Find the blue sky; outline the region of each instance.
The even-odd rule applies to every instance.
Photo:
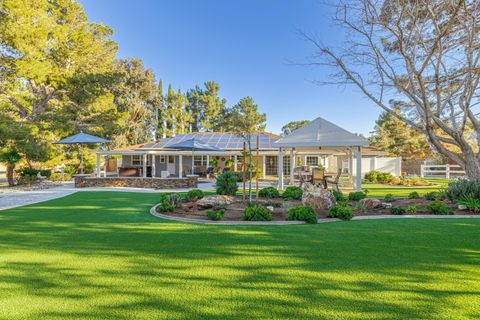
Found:
[[[327,44],[342,45],[342,31],[335,27],[331,21],[332,9],[318,0],[244,0],[240,1],[212,0],[170,0],[166,1],[128,0],[80,0],[90,20],[106,24],[115,30],[114,38],[119,44],[118,58],[137,57],[143,59],[145,66],[155,72],[157,79],[163,79],[165,87],[169,83],[183,91],[207,80],[214,80],[220,84],[222,97],[226,98],[230,107],[245,95],[253,97],[262,111],[267,113],[267,130],[278,133],[283,124],[293,120],[311,119],[321,116],[353,132],[367,134],[372,130],[380,110],[363,96],[355,87],[322,86],[315,85],[312,80],[327,79],[329,70],[292,65],[289,61],[303,62],[314,52],[314,48],[300,37],[296,31],[315,32]]]

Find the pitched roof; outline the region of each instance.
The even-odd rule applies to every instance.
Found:
[[[368,140],[354,134],[320,117],[319,117],[302,127],[296,130],[291,134],[278,140],[274,143],[274,147],[337,147],[360,146],[368,146]]]
[[[243,149],[244,138],[238,133],[227,132],[227,133],[202,133],[197,133],[179,134],[174,137],[162,139],[156,142],[145,144],[138,149],[160,149],[168,147],[193,138],[198,139],[207,144],[224,150],[235,149]],[[256,143],[257,135],[259,138],[259,149],[274,149],[278,148],[272,144],[281,137],[271,133],[251,133],[251,142],[252,148],[257,148]]]

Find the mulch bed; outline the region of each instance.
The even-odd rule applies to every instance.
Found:
[[[281,198],[271,199],[259,198],[258,203],[263,206],[273,206],[272,221],[283,221],[287,220],[289,209],[298,205],[302,205],[300,200],[285,200]],[[185,218],[207,220],[207,209],[201,209],[193,202],[184,204],[173,212],[165,212],[162,214]],[[240,221],[244,220],[244,216],[245,204],[241,196],[236,196],[233,203],[225,207],[226,211],[223,220],[230,221]],[[420,208],[417,213],[407,213],[404,215],[421,215],[430,214],[426,209],[428,204],[432,202],[423,198],[413,199],[397,199],[391,202],[393,207],[404,207],[417,204]],[[375,208],[362,211],[355,211],[355,216],[364,216],[387,215],[391,214],[390,209],[382,208]],[[464,210],[458,210],[458,206],[448,201],[444,202],[453,209],[455,215],[470,214],[475,214],[470,211]],[[328,210],[323,210],[317,213],[318,218],[327,218]],[[356,202],[349,201],[352,205]]]

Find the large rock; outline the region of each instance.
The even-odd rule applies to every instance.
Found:
[[[378,199],[372,198],[365,198],[360,200],[360,203],[362,203],[365,209],[373,209],[382,207],[382,201]]]
[[[214,195],[210,196],[206,196],[203,198],[197,201],[197,206],[200,208],[205,209],[214,207],[218,207],[225,206],[230,204],[234,201],[234,197],[225,195]]]
[[[302,204],[312,207],[315,211],[319,211],[326,210],[334,206],[336,202],[335,198],[331,192],[323,188],[315,187],[308,186],[308,188],[303,194],[302,200]]]

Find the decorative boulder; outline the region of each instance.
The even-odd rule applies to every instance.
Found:
[[[365,209],[373,209],[382,207],[382,201],[378,199],[372,198],[365,198],[360,200],[360,203],[362,203]]]
[[[335,198],[331,192],[325,189],[321,188],[315,187],[314,191],[304,191],[302,199],[302,204],[311,207],[316,211],[326,210],[334,206],[336,202]],[[312,190],[313,188],[308,189]]]
[[[230,204],[234,201],[234,197],[226,195],[214,195],[210,196],[206,196],[203,198],[197,201],[197,205],[199,208],[206,209],[210,208],[217,207],[225,206]]]
[[[316,192],[318,188],[319,187],[317,187],[311,183],[309,182],[305,182],[302,187],[303,191],[306,192]]]
[[[191,201],[193,202],[187,202],[180,205],[180,207],[184,210],[188,210],[188,211],[193,209],[195,207],[196,203],[197,202]]]

